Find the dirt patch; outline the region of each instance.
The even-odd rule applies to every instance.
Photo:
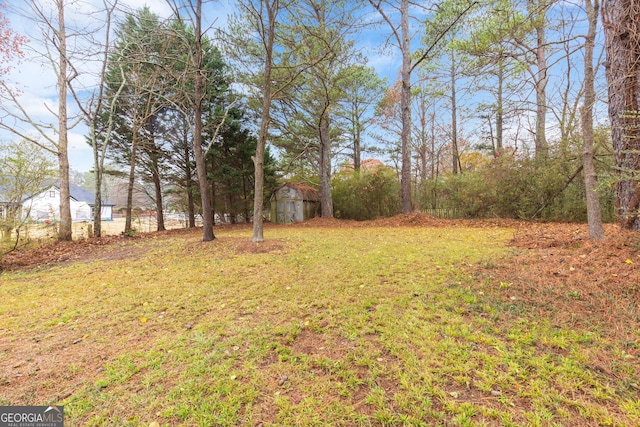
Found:
[[[99,375],[104,365],[112,359],[113,350],[106,346],[101,346],[94,341],[72,332],[67,333],[62,332],[54,335],[26,337],[7,342],[1,347],[0,351],[11,356],[0,368],[0,389],[4,398],[15,404],[31,400],[29,396],[46,396],[51,394],[49,388],[55,388],[62,383],[66,386],[55,399],[61,400],[70,396],[74,390],[80,389]]]
[[[140,233],[133,236],[109,235],[98,238],[87,238],[66,242],[61,242],[53,240],[37,241],[27,246],[23,246],[0,257],[0,271],[28,270],[35,268],[46,268],[71,262],[82,261],[86,262],[104,260],[122,260],[141,256],[150,249],[146,246],[132,243],[167,239],[179,236],[183,237],[189,242],[189,246],[201,248],[202,228],[185,229],[184,228],[144,233]],[[237,243],[230,245],[234,253],[267,253],[279,250],[284,248],[282,241],[274,240],[259,244],[243,239],[232,239]],[[231,239],[223,238],[214,240],[214,245],[221,245]],[[230,228],[247,228],[249,225],[225,225],[219,227]]]
[[[311,356],[316,356],[323,357],[335,360],[339,360],[344,358],[347,352],[354,349],[353,343],[343,338],[335,340],[329,340],[327,335],[316,333],[308,329],[304,329],[296,337],[291,348],[294,353],[299,353]]]
[[[195,238],[190,238],[184,249],[186,254],[201,254],[205,253],[214,254],[219,257],[227,257],[245,254],[259,254],[280,253],[288,249],[287,243],[281,239],[270,239],[259,243],[253,242],[247,238],[243,237],[218,237],[212,242],[203,243]]]
[[[287,248],[286,242],[280,239],[269,239],[259,243],[253,242],[246,238],[221,238],[220,243],[225,244],[225,246],[236,254],[261,254],[277,252],[281,252]]]
[[[58,326],[48,333],[24,334],[7,339],[5,335],[6,330],[0,329],[0,353],[6,356],[0,366],[0,403],[3,399],[10,404],[17,405],[38,400],[38,396],[49,396],[55,400],[64,400],[77,391],[93,383],[104,374],[104,367],[115,361],[120,354],[126,350],[133,351],[148,348],[150,342],[154,342],[167,331],[161,327],[151,327],[139,322],[127,322],[104,326],[89,332],[93,326],[79,323],[72,326]],[[52,395],[52,390],[57,390],[57,394]]]
[[[83,239],[70,242],[61,242],[51,241],[20,248],[5,255],[0,260],[0,271],[4,271],[35,268],[46,268],[74,261],[88,261],[106,259],[126,259],[138,254],[130,244],[130,240],[135,238],[124,238],[120,236],[108,236],[100,238]]]

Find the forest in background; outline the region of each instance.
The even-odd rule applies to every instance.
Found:
[[[626,31],[620,2],[538,0],[494,0],[485,2],[450,0],[424,2],[307,0],[288,4],[265,0],[236,0],[224,26],[203,25],[216,2],[168,2],[174,13],[164,18],[149,8],[130,10],[122,3],[105,1],[81,21],[65,19],[65,13],[80,14],[78,4],[57,0],[49,6],[33,0],[11,11],[34,21],[34,34],[8,36],[5,56],[41,57],[58,76],[59,102],[50,110],[57,123],[36,120],[22,106],[18,85],[2,80],[2,128],[18,139],[4,147],[3,171],[17,171],[24,183],[37,184],[44,172],[30,167],[30,157],[14,156],[21,146],[40,147],[55,159],[61,188],[69,179],[67,131],[81,121],[86,128],[86,141],[94,150],[94,167],[90,179],[99,207],[105,180],[116,177],[126,183],[128,228],[133,209],[135,186],[146,188],[162,231],[164,210],[187,212],[192,226],[196,215],[203,215],[205,240],[212,240],[215,214],[239,221],[254,220],[254,240],[261,241],[262,212],[271,192],[282,182],[303,182],[319,188],[321,216],[366,220],[419,210],[437,215],[471,218],[493,217],[569,221],[587,221],[589,195],[603,221],[620,220],[624,227],[636,228],[638,207],[634,138],[637,119],[633,105],[615,109],[624,122],[612,127],[607,112],[608,88],[632,94],[636,80],[624,77],[618,85],[604,72],[620,62],[605,57],[617,34],[630,53],[627,68],[634,70],[638,36]],[[397,62],[396,73],[381,77],[375,60]],[[60,239],[66,239],[65,206],[61,206]],[[603,31],[617,23],[608,40]]]

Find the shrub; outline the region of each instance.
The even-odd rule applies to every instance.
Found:
[[[503,156],[492,161],[484,168],[453,176],[440,177],[437,181],[428,181],[419,186],[416,193],[417,209],[445,208],[454,210],[464,217],[471,218],[499,217],[503,218],[530,219],[534,217],[539,219],[559,221],[586,221],[586,208],[584,182],[580,173],[567,185],[578,166],[577,162],[571,162],[556,158],[549,158],[544,160],[528,159],[516,159],[510,156]],[[612,199],[612,190],[603,187],[601,198],[603,221],[613,219]]]
[[[347,219],[366,220],[397,215],[400,211],[400,187],[398,179],[393,169],[381,166],[371,170],[353,171],[348,170],[337,173],[332,182],[333,192],[334,215],[338,218]]]

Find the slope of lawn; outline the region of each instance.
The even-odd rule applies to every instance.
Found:
[[[510,281],[501,269],[523,250],[507,245],[515,230],[501,227],[452,226],[445,227],[275,227],[267,227],[265,244],[251,244],[249,227],[220,227],[213,243],[200,243],[200,231],[160,234],[137,239],[120,238],[75,259],[0,274],[0,405],[64,404],[67,426],[205,426],[386,425],[535,426],[640,425],[638,330],[627,331],[630,337],[622,343],[606,334],[606,324],[571,324],[554,321],[554,309],[545,311],[510,292],[519,286],[515,272]]]

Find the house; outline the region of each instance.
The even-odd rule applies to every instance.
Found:
[[[386,166],[383,162],[377,159],[366,159],[361,161],[360,166],[360,171],[369,171],[377,169],[375,168]],[[355,169],[353,160],[349,160],[340,166],[341,170],[353,171]]]
[[[278,188],[273,194],[271,198],[271,222],[286,224],[303,221],[314,217],[318,209],[319,203],[318,191],[310,186],[302,184],[287,183]]]
[[[45,185],[44,190],[32,197],[25,199],[22,204],[23,213],[35,221],[50,221],[59,220],[60,195],[59,182],[51,182]],[[69,182],[71,213],[72,221],[92,221],[95,202],[95,195],[91,192]],[[114,204],[108,201],[102,200],[101,219],[108,221],[112,220]]]

